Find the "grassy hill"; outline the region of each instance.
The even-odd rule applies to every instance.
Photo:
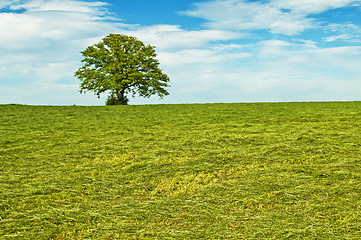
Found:
[[[279,103],[113,106],[88,107],[72,106],[42,106],[0,105],[0,239],[357,239],[361,238],[361,102],[330,102],[326,103]]]

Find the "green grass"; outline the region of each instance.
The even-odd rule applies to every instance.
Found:
[[[127,106],[103,106],[97,107],[0,105],[0,239],[361,239],[361,102],[330,102],[326,103],[272,103]]]

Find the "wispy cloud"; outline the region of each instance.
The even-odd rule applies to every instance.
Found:
[[[98,11],[106,4],[74,1],[27,1],[26,3],[9,5],[10,9],[24,9],[23,13],[2,13],[0,16],[0,27],[2,35],[0,39],[0,45],[16,49],[29,48],[30,43],[33,47],[42,46],[52,43],[60,43],[63,41],[91,37],[100,32],[110,31],[114,29],[113,26],[102,21],[107,19],[107,15],[104,15],[104,11]]]
[[[361,34],[361,28],[351,23],[347,23],[343,24],[330,24],[325,27],[325,32],[327,32],[329,36],[323,37],[323,41],[326,42],[343,41],[351,43],[352,42],[356,43],[360,43],[361,42],[360,38]]]
[[[323,38],[324,41],[327,42],[331,42],[339,40],[349,40],[353,38],[353,36],[349,34],[344,34],[342,35],[335,35]]]
[[[271,0],[271,4],[281,9],[288,9],[292,11],[293,12],[301,13],[305,15],[314,14],[320,13],[328,10],[333,9],[352,6],[359,6],[361,2],[360,0],[301,0],[303,1],[297,0]]]
[[[206,19],[208,22],[204,24],[206,27],[218,29],[247,30],[267,30],[273,33],[277,33],[289,35],[297,34],[309,28],[313,28],[312,19],[305,18],[303,14],[293,13],[284,11],[273,4],[266,4],[262,2],[252,2],[241,0],[218,0],[214,1],[197,3],[194,9],[183,12],[186,15]]]
[[[175,80],[185,84],[179,84],[177,93],[170,97],[176,101],[180,101],[184,95],[193,97],[185,99],[190,102],[199,101],[207,102],[202,97],[216,101],[289,101],[316,100],[354,100],[361,85],[359,78],[361,71],[359,67],[361,63],[361,47],[339,47],[320,49],[306,43],[299,43],[274,40],[265,40],[251,45],[234,48],[232,54],[225,52],[200,52],[192,51],[179,53],[175,56],[167,55],[161,56],[164,63],[166,63],[171,74],[176,76]],[[203,58],[197,58],[203,54]]]
[[[108,15],[107,8],[101,8],[108,5],[107,3],[103,2],[83,2],[71,0],[62,1],[60,0],[46,1],[48,0],[35,0],[29,1],[14,1],[8,5],[10,9],[16,10],[25,9],[27,12],[52,11],[60,12],[58,11],[84,13],[89,14],[95,16],[104,16]]]
[[[230,0],[214,0],[194,4],[194,9],[182,12],[183,14],[194,17],[202,18],[207,21],[204,25],[209,28],[216,29],[227,29],[253,31],[262,30],[266,30],[272,33],[288,35],[296,35],[301,33],[308,29],[318,28],[319,24],[315,18],[310,16],[327,10],[350,6],[358,6],[361,2],[360,0],[306,0],[302,1],[296,0],[274,0],[266,1]]]
[[[127,34],[138,37],[140,39],[145,39],[149,43],[153,45],[157,46],[158,49],[163,50],[171,51],[172,50],[195,48],[208,47],[208,43],[213,42],[225,41],[237,39],[246,38],[249,34],[231,31],[223,30],[204,30],[190,31],[182,29],[181,26],[175,25],[155,25],[146,27],[138,26],[133,26],[131,30],[126,31]]]

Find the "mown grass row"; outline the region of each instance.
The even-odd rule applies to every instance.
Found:
[[[247,239],[356,239],[361,237],[361,158],[361,141],[360,136],[361,102],[330,102],[326,103],[281,103],[113,106],[90,107],[68,106],[40,106],[0,105],[0,239]]]

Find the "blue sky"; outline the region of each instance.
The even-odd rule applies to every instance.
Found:
[[[0,5],[0,103],[40,104],[49,105],[103,105],[106,97],[98,98],[91,93],[79,94],[79,80],[73,77],[74,72],[81,66],[81,51],[90,45],[100,41],[107,33],[120,33],[134,36],[144,42],[155,46],[162,69],[168,74],[171,80],[170,95],[161,100],[157,96],[146,99],[137,97],[130,99],[130,104],[167,103],[257,102],[308,101],[336,101],[361,100],[361,0],[181,0],[177,1],[161,0],[118,1],[112,0],[85,1],[69,0],[1,0]]]

